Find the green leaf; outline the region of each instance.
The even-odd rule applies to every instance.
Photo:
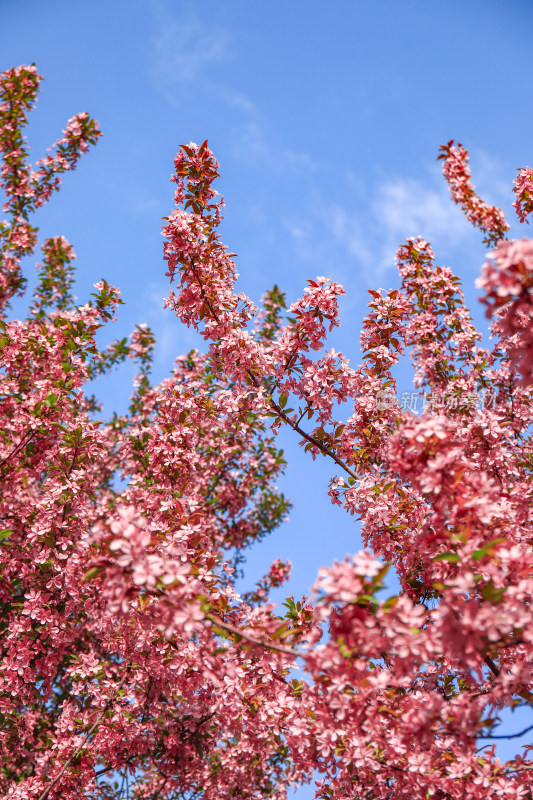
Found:
[[[390,563],[385,563],[380,569],[378,573],[374,577],[372,581],[373,585],[380,584],[385,576],[389,570],[391,565]]]
[[[383,606],[384,609],[387,610],[394,608],[397,603],[400,597],[396,596],[392,596],[386,600]]]
[[[477,561],[481,559],[486,556],[491,555],[493,550],[497,545],[501,543],[506,542],[505,538],[500,537],[486,543],[483,547],[478,550],[474,551],[472,557],[473,561]]]
[[[84,575],[81,582],[87,582],[93,579],[99,575],[104,571],[104,568],[96,566],[89,569]]]
[[[460,561],[460,557],[457,553],[451,552],[446,552],[434,557],[433,561],[437,562],[440,561],[447,561],[451,563],[456,563]]]
[[[483,599],[493,604],[498,604],[502,599],[503,595],[506,591],[506,587],[497,588],[491,579],[488,583],[481,587],[481,592]]]
[[[357,605],[366,606],[371,606],[374,610],[379,604],[377,600],[373,595],[364,594],[359,596],[356,602]]]
[[[13,532],[12,531],[7,529],[2,529],[4,530],[0,530],[0,542],[3,542],[5,546],[10,546],[13,544],[12,543],[8,541],[9,537],[11,536]]]

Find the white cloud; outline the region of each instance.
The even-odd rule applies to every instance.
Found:
[[[232,112],[232,123],[228,130],[229,143],[231,148],[241,163],[260,164],[271,171],[283,172],[288,169],[299,172],[308,172],[317,168],[315,163],[307,154],[273,146],[269,136],[269,125],[257,105],[245,93],[224,82],[224,65],[236,57],[237,53],[229,31],[217,26],[216,31],[198,17],[193,4],[186,4],[177,11],[165,0],[153,0],[156,17],[157,31],[153,39],[151,75],[155,87],[171,105],[181,107],[186,95],[194,94],[197,102],[220,103]]]
[[[190,84],[205,78],[205,69],[231,58],[228,33],[222,29],[213,33],[200,23],[195,14],[189,10],[178,15],[170,12],[165,2],[154,3],[157,17],[157,32],[153,40],[153,53],[152,76],[156,85],[171,102],[177,102],[179,95],[184,90],[190,88]]]
[[[255,105],[247,96],[213,77],[222,72],[222,66],[235,58],[236,53],[229,31],[219,26],[213,29],[199,18],[192,4],[183,4],[178,12],[163,0],[154,0],[153,5],[156,15],[156,33],[152,40],[153,49],[151,68],[151,74],[154,85],[172,105],[181,106],[184,94],[192,92],[199,98],[204,94],[219,100],[225,105],[240,112],[248,119],[256,115]]]
[[[443,180],[439,176],[439,186],[434,186],[433,181],[425,183],[411,179],[398,178],[380,185],[372,204],[372,214],[377,223],[382,222],[389,236],[407,237],[421,235],[428,240],[445,234],[461,238],[469,228],[460,211],[451,201],[448,189]]]
[[[305,217],[293,216],[284,219],[283,224],[292,236],[295,250],[300,257],[335,266],[336,275],[342,280],[342,273],[353,272],[354,261],[358,272],[372,284],[395,271],[395,254],[399,246],[409,237],[421,236],[432,243],[440,263],[459,247],[472,246],[472,230],[460,210],[451,200],[448,188],[440,174],[433,169],[425,180],[415,180],[399,176],[379,183],[372,190],[358,182],[354,187],[354,203],[348,206],[327,202],[317,191]],[[333,268],[326,266],[325,270],[329,274]]]

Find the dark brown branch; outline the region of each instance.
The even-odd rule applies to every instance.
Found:
[[[357,474],[349,467],[327,446],[314,437],[303,430],[296,422],[292,421],[288,415],[283,412],[283,411],[275,401],[271,399],[271,406],[282,419],[300,435],[320,450],[325,455],[329,456],[339,466],[353,478],[357,480]]]
[[[353,478],[357,480],[357,474],[340,459],[329,447],[301,428],[298,423],[292,421],[289,417],[271,397],[270,404],[273,410],[291,427],[308,442],[314,446],[325,455],[329,456],[337,465]],[[193,273],[199,285],[203,300],[216,322],[220,324],[218,316],[211,302],[207,297],[201,280],[198,276],[195,269],[194,264],[192,264]],[[256,388],[259,388],[259,383],[256,377],[250,370],[246,370],[248,376]]]
[[[519,732],[514,734],[504,735],[495,735],[477,737],[480,739],[509,739],[518,738],[524,735],[533,729],[533,725],[532,725]]]
[[[22,440],[0,463],[0,469],[14,456],[26,445],[28,444],[35,432],[32,430],[24,436]]]
[[[130,667],[128,667],[118,686],[111,697],[107,702],[94,723],[86,734],[82,742],[75,752],[72,754],[58,774],[46,789],[39,796],[38,800],[46,800],[50,792],[63,776],[72,762],[79,754],[86,744],[89,738],[99,726],[105,714],[111,706],[116,696],[122,687],[130,671]]]
[[[496,677],[500,677],[500,670],[489,655],[485,654],[483,657],[485,662]],[[522,698],[531,703],[533,702],[533,693],[527,690],[525,690],[520,692],[516,692],[517,695]]]
[[[222,621],[214,615],[208,614],[207,619],[211,621],[215,626],[242,638],[251,643],[259,646],[275,650],[275,651],[295,657],[306,657],[304,652],[280,645],[277,645],[270,641],[258,639],[247,634],[237,627]]]

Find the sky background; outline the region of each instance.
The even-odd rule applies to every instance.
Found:
[[[358,339],[370,289],[398,286],[393,253],[407,237],[421,235],[432,243],[438,263],[451,266],[461,278],[476,320],[486,330],[474,283],[486,255],[480,234],[472,230],[450,199],[436,159],[440,145],[454,138],[469,148],[474,182],[484,200],[504,207],[515,237],[529,232],[514,222],[512,182],[518,168],[533,164],[531,54],[533,3],[529,0],[330,0],[237,0],[190,2],[183,0],[93,0],[89,3],[49,0],[0,0],[0,70],[34,61],[45,80],[27,132],[33,159],[39,158],[58,137],[68,118],[85,109],[99,121],[105,136],[80,163],[75,175],[65,175],[62,189],[35,218],[43,237],[63,234],[78,253],[76,294],[83,303],[100,277],[121,288],[125,303],[108,339],[126,336],[138,322],[148,323],[158,334],[154,378],[165,378],[175,357],[202,342],[161,309],[168,287],[162,255],[161,219],[171,210],[173,159],[181,143],[208,141],[221,165],[218,189],[227,201],[222,235],[230,250],[238,253],[239,287],[258,303],[263,292],[277,282],[292,301],[300,296],[308,278],[327,274],[344,285],[347,293],[341,302],[342,326],[329,340],[357,366],[360,358]],[[332,467],[304,456],[293,435],[280,435],[290,466],[281,485],[295,505],[288,522],[248,554],[247,584],[263,575],[275,557],[293,561],[293,579],[276,597],[306,593],[320,567],[361,548],[358,523],[328,502],[327,489]],[[98,389],[107,410],[125,410],[135,369],[128,365]],[[505,722],[511,733],[529,724],[519,712]],[[502,758],[518,751],[520,739],[499,746]],[[402,370],[398,390],[412,390],[410,369]],[[33,263],[27,263],[27,274],[33,281]],[[313,796],[307,788],[298,797]]]

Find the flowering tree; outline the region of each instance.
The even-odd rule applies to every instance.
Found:
[[[120,304],[119,291],[101,280],[88,303],[79,306],[71,295],[74,251],[62,236],[44,241],[39,281],[26,320],[8,321],[9,302],[25,288],[20,261],[35,250],[37,235],[30,216],[59,187],[59,178],[101,134],[86,113],[71,119],[51,155],[30,167],[22,131],[40,82],[34,67],[19,67],[1,75],[0,135],[7,220],[0,224],[2,322],[0,469],[2,473],[0,730],[2,796],[15,800],[55,798],[284,798],[287,788],[320,772],[317,794],[326,799],[531,797],[530,761],[520,755],[503,765],[478,739],[491,736],[499,709],[533,703],[531,482],[532,320],[533,242],[507,240],[504,214],[480,200],[471,184],[467,151],[451,142],[442,149],[444,172],[455,200],[493,248],[480,279],[496,345],[485,349],[465,307],[458,280],[448,268],[435,266],[433,250],[423,239],[411,239],[398,250],[399,290],[372,292],[361,338],[366,363],[354,370],[342,354],[325,348],[327,331],[338,324],[339,284],[319,276],[289,308],[277,287],[265,295],[261,310],[235,288],[235,264],[217,232],[222,210],[213,187],[219,168],[207,144],[182,146],[175,160],[176,208],[165,221],[165,258],[173,287],[167,303],[184,323],[200,331],[209,349],[178,358],[171,376],[156,387],[149,381],[153,336],[145,326],[101,351],[94,337]],[[247,544],[270,532],[284,518],[289,504],[274,486],[284,463],[274,437],[282,424],[292,428],[311,457],[327,456],[340,474],[330,482],[330,499],[361,519],[366,551],[320,572],[311,600],[288,598],[282,615],[269,601],[269,589],[284,582],[290,566],[276,561],[254,590],[241,597],[231,578]],[[127,357],[140,364],[128,414],[105,421],[86,384]],[[412,355],[418,385],[429,398],[419,418],[399,407],[392,369],[406,350]],[[515,179],[516,210],[522,223],[532,211],[533,177],[528,167]],[[400,595],[382,600],[378,594],[391,564],[401,583]],[[343,422],[335,407],[350,400],[354,412]]]

